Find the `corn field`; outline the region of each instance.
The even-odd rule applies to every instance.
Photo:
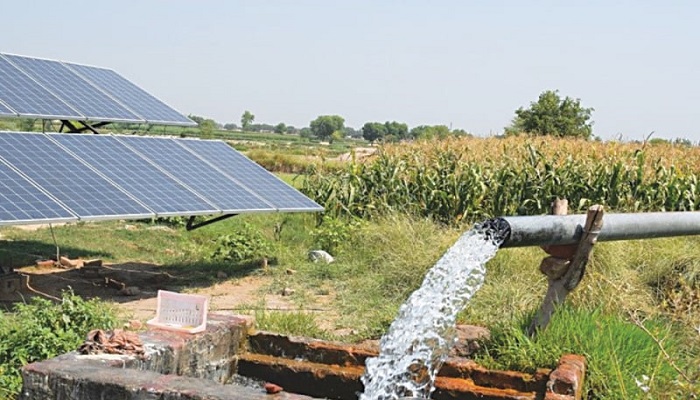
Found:
[[[568,198],[571,211],[581,211],[593,204],[604,204],[608,210],[619,212],[652,211],[687,211],[700,209],[700,192],[698,188],[700,169],[700,148],[658,144],[654,145],[594,142],[581,140],[521,137],[502,138],[464,138],[383,146],[371,160],[354,161],[337,170],[315,172],[307,177],[302,190],[326,208],[326,212],[332,215],[349,215],[365,218],[384,213],[399,212],[428,217],[443,223],[471,222],[498,215],[534,215],[548,213],[551,201],[557,197]]]

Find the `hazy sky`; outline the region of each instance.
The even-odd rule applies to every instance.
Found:
[[[346,125],[358,128],[368,121],[398,120],[413,126],[423,124],[445,124],[481,135],[498,134],[511,120],[517,107],[526,106],[546,89],[559,89],[561,94],[582,99],[582,105],[593,108],[594,134],[606,138],[641,139],[653,130],[661,138],[685,137],[700,142],[700,1],[524,1],[331,1],[148,1],[5,1],[0,7],[4,19],[0,31],[0,51],[110,67],[183,112],[240,124],[240,115],[247,109],[254,113],[257,122],[305,126],[320,114],[339,114],[346,118]]]

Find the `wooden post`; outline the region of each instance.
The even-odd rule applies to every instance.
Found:
[[[540,266],[540,271],[548,277],[548,289],[542,304],[539,310],[528,329],[528,334],[533,337],[538,330],[544,329],[550,321],[556,307],[564,303],[566,296],[579,284],[585,273],[585,268],[590,258],[591,251],[597,240],[598,235],[602,227],[604,211],[602,205],[593,205],[588,210],[587,217],[582,237],[578,244],[561,246],[543,246],[543,250],[551,255],[543,260]],[[552,215],[563,215],[567,213],[568,204],[567,200],[557,199],[552,206]]]

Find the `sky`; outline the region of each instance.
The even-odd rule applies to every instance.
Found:
[[[604,139],[642,140],[653,131],[653,138],[685,138],[700,143],[700,125],[696,122],[700,100],[700,1],[669,1],[543,1],[507,0],[461,1],[320,0],[182,1],[131,0],[111,1],[3,1],[0,31],[0,52],[62,60],[112,68],[183,113],[203,116],[224,123],[238,123],[245,109],[254,113],[256,122],[304,127],[319,115],[336,114],[345,117],[346,125],[359,129],[366,121],[396,121],[412,126],[442,124],[483,136],[500,134],[511,121],[517,108],[527,106],[546,90],[559,90],[561,95],[579,99],[584,107],[593,107],[593,134]]]

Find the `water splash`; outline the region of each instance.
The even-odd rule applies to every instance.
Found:
[[[486,262],[492,258],[509,232],[495,220],[490,220],[463,234],[427,273],[422,284],[399,309],[399,314],[380,341],[380,355],[366,360],[366,372],[362,379],[365,389],[359,400],[389,400],[409,396],[429,398],[438,371],[456,340],[454,328],[457,315],[481,286],[484,280]]]

